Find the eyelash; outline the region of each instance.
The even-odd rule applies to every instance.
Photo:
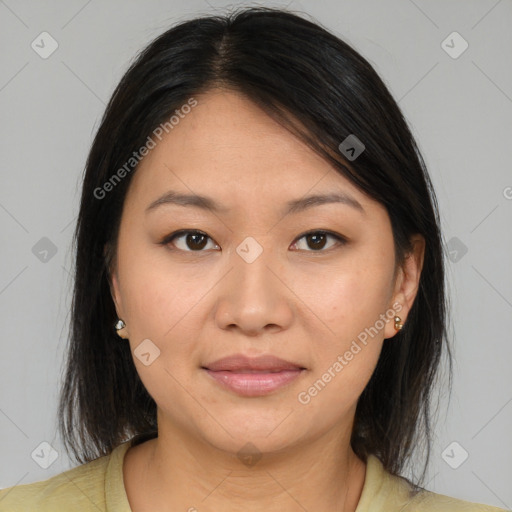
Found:
[[[303,238],[313,234],[327,235],[328,236],[335,239],[339,245],[343,246],[347,243],[347,239],[336,233],[325,230],[311,230],[304,233],[294,240],[293,245]],[[167,245],[176,239],[184,235],[193,234],[203,235],[213,241],[213,239],[203,232],[198,230],[179,230],[168,235],[159,243],[162,245]],[[328,252],[332,249],[336,248],[336,246],[332,246],[327,249],[311,250],[305,250],[305,252],[319,253],[324,252]],[[204,250],[199,250],[195,251],[176,248],[178,250],[183,252],[196,253],[207,252]]]

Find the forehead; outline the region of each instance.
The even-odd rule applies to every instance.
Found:
[[[141,162],[132,180],[129,194],[135,195],[146,202],[153,201],[168,188],[190,194],[214,196],[219,203],[227,206],[250,202],[261,203],[280,203],[316,192],[343,191],[355,198],[362,204],[372,201],[367,196],[297,137],[270,117],[256,105],[240,93],[229,91],[215,90],[196,97],[197,105],[186,114],[182,114],[178,123],[169,130]]]

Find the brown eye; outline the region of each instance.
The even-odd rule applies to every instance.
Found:
[[[324,248],[326,243],[327,236],[324,234],[310,234],[306,236],[306,239],[308,246],[316,250]]]
[[[198,250],[202,249],[206,246],[207,238],[205,235],[193,233],[194,234],[189,234],[185,235],[185,242],[188,248],[194,250]]]
[[[328,249],[337,244],[335,243],[343,244],[347,241],[339,235],[333,233],[322,231],[311,231],[301,236],[298,240],[306,239],[306,246],[311,250],[307,252],[320,252],[326,247],[327,241],[330,238],[335,240],[336,242],[328,247]],[[296,242],[292,245],[297,246],[299,242]]]
[[[166,245],[171,244],[180,250],[187,252],[204,252],[203,249],[207,246],[208,242],[211,238],[204,233],[197,231],[191,231],[193,230],[185,231],[183,230],[167,236],[162,243]],[[217,247],[219,245],[213,244]]]

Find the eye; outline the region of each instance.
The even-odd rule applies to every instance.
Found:
[[[204,252],[203,249],[207,246],[208,240],[214,241],[209,236],[202,232],[197,230],[180,230],[165,237],[161,242],[162,245],[172,244],[178,249],[187,252]],[[346,243],[346,239],[340,235],[323,230],[309,231],[296,240],[305,239],[308,247],[313,249],[306,252],[322,252],[326,247],[326,242],[329,237],[336,241],[326,248],[331,249],[337,243],[342,245]],[[296,248],[298,244],[297,240],[292,246]],[[214,248],[219,249],[218,244],[214,243]]]
[[[202,232],[195,230],[180,230],[169,235],[161,242],[163,245],[167,245],[171,243],[177,247],[177,248],[186,252],[205,252],[203,250],[207,244],[207,239],[212,240],[209,236]],[[218,244],[213,244],[218,248]],[[175,240],[180,242],[176,243],[175,244]]]
[[[317,231],[311,231],[302,235],[298,240],[305,239],[308,247],[312,247],[313,251],[306,251],[309,252],[321,252],[321,250],[325,248],[327,239],[330,238],[334,239],[336,242],[327,248],[330,249],[337,243],[343,245],[346,243],[346,239],[340,235],[326,231],[321,230]],[[294,242],[293,246],[297,246],[298,242]]]

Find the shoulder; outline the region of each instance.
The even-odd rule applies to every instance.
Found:
[[[367,460],[367,476],[361,497],[360,503],[355,512],[386,512],[390,510],[399,510],[403,512],[505,512],[505,509],[483,504],[476,503],[436,493],[423,489],[416,491],[406,478],[394,475],[386,471],[378,458],[372,455]]]
[[[401,512],[505,512],[504,509],[489,505],[472,502],[432,492],[427,490],[423,490],[415,494],[409,490],[407,496],[404,492],[404,505]]]
[[[56,512],[74,510],[79,510],[83,512],[102,512],[107,510],[106,495],[106,485],[110,485],[107,477],[107,472],[114,459],[119,459],[129,446],[125,443],[115,448],[112,453],[56,475],[46,480],[33,483],[14,486],[0,490],[0,512],[8,512]]]
[[[402,510],[405,512],[489,512],[505,512],[505,509],[500,508],[489,505],[472,502],[440,494],[425,490],[409,498],[410,500]]]

